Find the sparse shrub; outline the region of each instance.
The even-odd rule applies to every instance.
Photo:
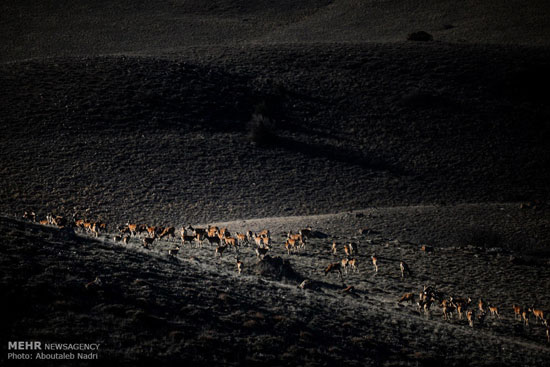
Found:
[[[412,41],[422,41],[424,42],[433,40],[433,36],[430,34],[424,31],[418,31],[416,32],[410,33],[407,38],[407,40]]]
[[[275,144],[277,140],[277,136],[274,131],[274,127],[270,118],[265,115],[254,113],[248,127],[249,137],[252,142],[260,146],[267,146]]]

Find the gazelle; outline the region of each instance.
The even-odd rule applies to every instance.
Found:
[[[521,320],[522,318],[522,310],[521,306],[518,306],[514,304],[513,306],[514,314],[515,319],[517,319]]]
[[[467,319],[470,327],[473,328],[474,318],[474,314],[472,310],[468,310],[467,315]]]
[[[220,258],[223,256],[223,252],[227,249],[228,245],[226,244],[222,245],[218,245],[216,248],[215,253],[218,254],[219,254]]]
[[[349,260],[346,258],[345,258],[341,260],[340,265],[341,263],[341,269],[345,272],[343,273],[347,274],[347,268]]]
[[[525,325],[528,326],[529,324],[529,310],[524,308],[521,313],[522,319]]]
[[[412,305],[414,303],[415,299],[415,295],[412,293],[405,293],[400,299],[398,302],[398,303],[410,301]]]
[[[333,263],[328,265],[325,269],[324,271],[326,276],[331,272],[338,272],[340,276],[340,278],[342,278],[341,263],[339,262],[335,263]]]
[[[488,308],[491,315],[492,316],[494,317],[496,314],[497,318],[500,318],[499,313],[498,307],[497,306],[493,306],[489,305]]]
[[[409,275],[410,277],[411,273],[409,266],[403,261],[400,262],[400,266],[402,277],[403,278],[405,278],[405,273],[406,273],[408,277]]]
[[[378,271],[377,258],[375,254],[374,254],[371,256],[373,265],[375,269],[376,274]]]
[[[333,255],[333,256],[337,256],[337,249],[336,242],[333,242],[331,249],[331,251]]]
[[[536,320],[539,319],[544,323],[545,319],[544,318],[544,314],[543,310],[539,309],[535,309],[533,305],[532,307],[528,308],[528,311],[534,315]]]
[[[478,306],[479,310],[483,313],[485,312],[485,305],[486,305],[484,301],[480,298],[478,302]]]
[[[352,272],[356,272],[358,271],[357,266],[357,259],[355,258],[353,258],[348,260],[348,266],[354,271]]]
[[[156,234],[154,234],[153,237],[147,237],[143,238],[143,247],[147,249],[151,248],[150,247],[153,243],[157,237],[156,238]]]
[[[262,247],[257,247],[255,250],[256,254],[258,258],[263,259],[269,250],[269,247],[264,248]]]
[[[243,265],[242,261],[240,261],[237,257],[236,262],[237,270],[238,274],[241,274],[242,273]]]
[[[169,255],[174,257],[177,256],[178,253],[180,248],[181,247],[177,246],[175,248],[167,250]]]

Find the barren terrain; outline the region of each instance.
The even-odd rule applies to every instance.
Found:
[[[549,311],[550,270],[550,63],[548,7],[545,1],[508,2],[396,1],[154,1],[47,2],[6,1],[0,8],[0,132],[0,291],[9,311],[2,315],[2,341],[101,342],[99,362],[217,365],[418,365],[543,366],[550,361],[544,326],[532,316],[529,327],[514,319],[512,304]],[[176,257],[167,255],[180,239],[157,240],[148,251],[135,236],[127,246],[113,240],[118,227],[127,223],[182,227],[227,226],[231,232],[271,230],[273,246],[261,263],[250,244],[215,258],[215,246],[183,246]],[[480,298],[500,308],[501,318],[489,317],[470,328],[466,320],[443,320],[440,306],[425,315],[414,304],[396,303],[405,292],[419,293],[428,284],[447,296]],[[108,229],[96,238],[78,229],[42,225],[21,219],[24,211],[35,211],[39,221],[49,214],[107,222]],[[334,274],[323,275],[328,264],[344,258],[342,247],[347,242],[359,243],[358,273]],[[285,234],[310,226],[316,234],[299,253],[287,254],[284,248]],[[431,33],[433,42],[406,41],[408,33],[421,30]],[[413,276],[401,280],[399,261],[408,262]],[[376,253],[380,271],[375,273],[370,259]],[[241,276],[236,271],[237,255],[245,266]],[[335,257],[329,249],[334,241],[340,250]],[[433,247],[433,252],[421,251],[422,244]]]

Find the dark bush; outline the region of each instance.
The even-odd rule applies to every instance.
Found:
[[[430,34],[424,31],[416,31],[418,32],[414,32],[408,35],[407,40],[412,41],[424,41],[424,42],[433,40],[433,36]]]
[[[272,123],[270,118],[265,115],[254,113],[248,125],[248,132],[250,140],[254,143],[260,146],[267,146],[274,145],[277,140],[277,136],[274,131],[274,127]]]

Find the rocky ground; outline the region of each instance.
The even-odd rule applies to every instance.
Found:
[[[0,7],[0,86],[0,288],[9,311],[2,315],[4,346],[8,340],[102,342],[100,362],[218,365],[519,365],[546,365],[550,359],[543,326],[532,318],[529,327],[514,319],[511,307],[514,303],[550,310],[546,296],[549,290],[550,114],[550,58],[546,2],[473,2],[349,1],[152,1],[86,3],[8,1]],[[251,247],[243,246],[238,257],[246,267],[238,276],[233,251],[217,260],[212,247],[182,249],[176,258],[166,255],[178,240],[157,242],[152,250],[144,250],[136,237],[126,247],[112,240],[118,226],[129,222],[172,226],[225,224],[233,231],[271,229],[275,243],[269,259],[259,263]],[[426,316],[413,305],[396,304],[404,292],[417,292],[428,284],[449,295],[480,298],[500,307],[502,319],[490,318],[470,329],[465,320],[443,320],[439,307]],[[99,238],[21,220],[25,210],[35,211],[40,221],[49,213],[105,221],[109,230]],[[359,242],[359,271],[339,278],[322,270],[344,256],[330,254],[331,243]],[[310,239],[306,252],[288,255],[282,247],[285,233],[311,225],[320,236]],[[431,33],[433,42],[407,41],[407,35],[420,29]],[[410,263],[414,276],[403,281],[399,276],[399,260]],[[369,259],[376,252],[381,270],[375,275]],[[433,254],[420,251],[422,244],[434,247]],[[352,294],[341,292],[347,285],[355,288]],[[306,278],[310,288],[297,287]],[[102,283],[84,287],[98,277]]]

